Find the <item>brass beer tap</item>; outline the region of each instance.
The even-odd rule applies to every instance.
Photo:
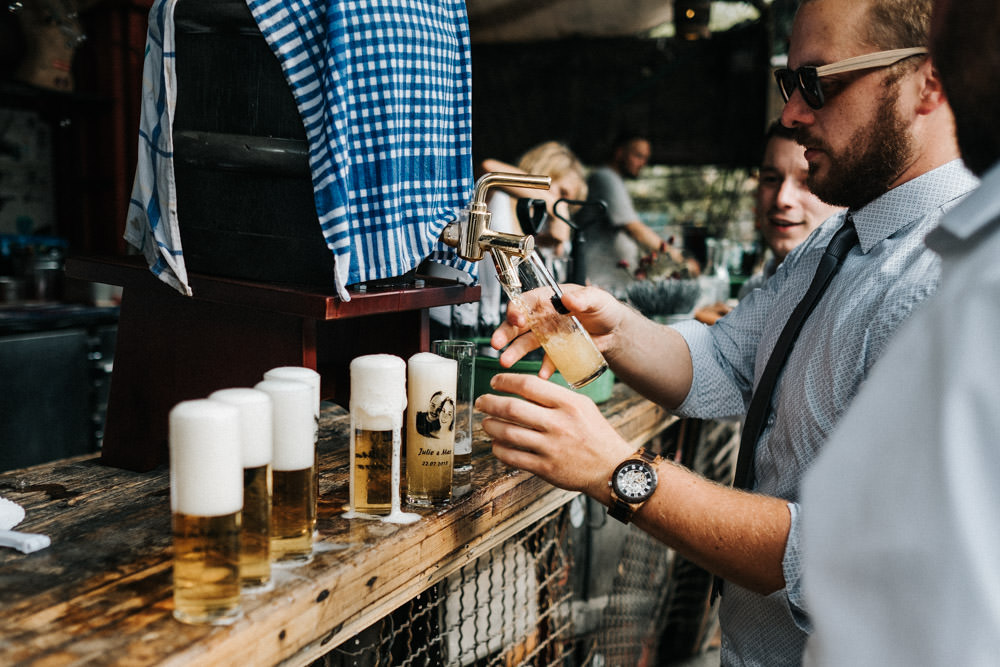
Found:
[[[530,235],[520,235],[501,232],[490,229],[490,213],[485,202],[491,187],[508,186],[547,189],[552,185],[550,176],[496,172],[489,172],[480,177],[476,183],[473,198],[469,207],[467,221],[448,223],[439,237],[443,243],[458,250],[458,255],[468,261],[478,261],[484,258],[484,251],[489,251],[501,280],[509,285],[519,286],[516,265],[511,258],[516,257],[519,261],[528,258],[534,250],[534,238]]]

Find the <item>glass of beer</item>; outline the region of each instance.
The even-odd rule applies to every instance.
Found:
[[[447,503],[451,498],[453,451],[455,442],[457,361],[431,353],[418,353],[409,358],[407,366],[407,440],[406,451],[407,487],[407,502],[412,505],[429,506]]]
[[[349,517],[361,514],[383,515],[392,513],[394,495],[398,498],[400,482],[399,475],[402,424],[406,401],[406,363],[398,356],[383,354],[357,356],[350,364],[351,391],[350,400],[351,430],[349,491]]]
[[[173,566],[174,618],[187,623],[230,624],[240,615],[240,534],[243,499],[243,469],[241,456],[239,410],[217,401],[202,399],[180,402],[169,412],[170,488],[174,557]]]
[[[248,388],[229,388],[210,393],[209,399],[219,401],[233,406],[239,409],[241,450],[243,470],[243,496],[240,561],[240,572],[243,591],[254,593],[263,592],[272,589],[271,574],[270,526],[272,505],[272,402],[268,393]]]
[[[313,403],[315,419],[314,432],[314,453],[315,459],[314,464],[318,473],[315,477],[316,485],[315,494],[319,498],[319,477],[318,472],[319,468],[318,455],[319,429],[319,422],[321,403],[321,375],[316,371],[307,367],[293,366],[283,366],[270,369],[264,373],[263,379],[288,380],[302,382],[310,386],[313,394]],[[315,522],[312,528],[315,532]]]
[[[298,565],[311,560],[313,549],[313,535],[317,510],[313,391],[307,383],[284,380],[261,380],[254,388],[265,392],[271,397],[273,408],[273,439],[271,541],[272,561],[276,564]]]
[[[562,292],[546,268],[538,252],[533,252],[527,260],[520,261],[510,275],[498,270],[498,277],[509,298],[525,315],[533,333],[567,383],[574,388],[580,388],[597,379],[609,367],[589,335],[577,319],[566,311],[561,302]]]
[[[434,340],[431,345],[431,352],[457,362],[457,372],[455,402],[455,420],[453,469],[456,474],[471,472],[474,395],[474,381],[476,346],[471,340]]]

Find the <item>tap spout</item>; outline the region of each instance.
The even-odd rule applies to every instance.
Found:
[[[461,228],[457,223],[450,223],[441,234],[441,240],[448,245],[457,248],[459,256],[468,261],[480,261],[484,256],[484,250],[497,249],[505,253],[527,258],[535,247],[532,237],[501,233],[490,229],[490,214],[486,202],[490,189],[494,187],[505,186],[547,189],[552,185],[550,176],[501,172],[489,172],[480,177],[476,183],[473,198],[469,208],[468,219]]]

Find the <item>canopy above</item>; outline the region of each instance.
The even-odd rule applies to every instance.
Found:
[[[574,36],[599,37],[622,37],[640,34],[672,20],[672,2],[664,0],[467,0],[466,4],[473,42],[480,43],[493,42],[546,40]]]

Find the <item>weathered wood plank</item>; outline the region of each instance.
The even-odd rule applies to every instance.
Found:
[[[41,665],[129,665],[306,664],[568,501],[576,494],[555,489],[536,477],[507,468],[493,457],[481,431],[477,431],[474,452],[475,469],[465,489],[447,508],[421,511],[422,520],[408,527],[361,520],[347,521],[340,516],[347,497],[349,416],[341,408],[324,410],[319,451],[321,501],[315,557],[311,563],[291,569],[275,569],[275,590],[243,598],[243,617],[228,627],[188,626],[172,619],[171,544],[168,475],[164,467],[143,474],[104,466],[91,454],[0,475],[0,494],[24,505],[28,516],[18,529],[51,535],[53,546],[30,555],[0,549],[0,664]],[[671,420],[665,412],[619,385],[602,410],[625,437],[638,445],[667,426]]]

